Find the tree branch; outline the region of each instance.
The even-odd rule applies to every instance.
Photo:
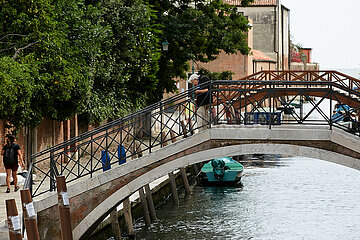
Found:
[[[34,45],[38,43],[40,41],[36,41],[36,42],[31,43],[26,46],[22,47],[23,48],[16,49],[15,53],[13,57],[14,61],[15,60],[21,51]]]
[[[0,49],[0,53],[3,52],[10,50],[14,48],[14,46],[11,47],[3,49]]]
[[[8,34],[0,38],[0,40],[1,40],[7,37],[13,36],[22,37],[26,37],[30,35],[15,34]]]

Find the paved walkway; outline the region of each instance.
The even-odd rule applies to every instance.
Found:
[[[17,209],[19,214],[22,212],[20,194],[20,190],[16,192],[13,191],[14,187],[12,184],[11,188],[11,192],[9,193],[5,193],[7,188],[6,184],[5,186],[0,186],[0,240],[7,239],[8,239],[8,231],[5,227],[5,221],[7,217],[6,212],[6,202],[4,202],[8,199],[15,199],[16,205],[17,205]],[[19,185],[21,190],[23,185]]]
[[[5,200],[10,199],[15,199],[16,203],[18,206],[18,212],[21,212],[21,205],[20,194],[20,190],[16,192],[13,191],[14,187],[12,184],[11,188],[11,192],[9,193],[5,193],[7,188],[7,186],[0,186],[0,222],[4,221],[6,218],[6,209]],[[21,184],[20,187],[22,188]]]

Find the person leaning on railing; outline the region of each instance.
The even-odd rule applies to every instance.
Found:
[[[200,127],[200,131],[208,128],[208,124],[207,119],[209,119],[209,114],[208,116],[209,111],[210,99],[211,101],[210,96],[208,93],[209,89],[205,86],[205,83],[209,81],[208,77],[204,75],[201,76],[197,74],[193,74],[189,77],[188,82],[192,84],[193,84],[196,88],[195,92],[196,96],[197,116],[198,114],[197,121],[198,127]]]

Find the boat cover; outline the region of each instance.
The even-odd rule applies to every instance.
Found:
[[[213,159],[211,162],[211,164],[213,168],[214,175],[216,179],[220,180],[224,177],[225,171],[226,170],[230,169],[229,167],[225,165],[225,161],[223,159],[219,159],[219,158],[217,159]]]

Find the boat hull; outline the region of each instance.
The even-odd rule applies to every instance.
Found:
[[[202,182],[206,184],[207,183],[211,185],[219,185],[223,184],[228,185],[241,185],[241,179],[244,168],[243,165],[237,162],[231,158],[230,157],[227,157],[223,158],[219,158],[215,160],[221,160],[225,162],[226,169],[222,178],[220,179],[215,176],[214,170],[212,165],[210,161],[203,166],[201,170]]]

